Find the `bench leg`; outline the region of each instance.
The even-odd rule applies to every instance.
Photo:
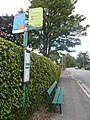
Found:
[[[60,103],[59,107],[60,105],[60,114],[62,114],[62,105]]]

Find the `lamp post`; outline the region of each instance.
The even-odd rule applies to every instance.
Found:
[[[62,67],[61,71],[63,71],[64,65],[64,56],[65,54],[61,52],[60,51],[59,56],[61,56],[61,61]]]

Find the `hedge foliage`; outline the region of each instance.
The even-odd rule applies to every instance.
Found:
[[[21,116],[22,110],[21,112],[22,106],[22,83],[21,74],[22,68],[21,70],[22,63],[21,56],[22,52],[22,48],[19,47],[12,43],[0,38],[0,95],[1,97],[0,102],[1,116],[1,120],[20,120],[22,115]],[[40,107],[45,106],[43,107],[48,107],[49,102],[47,98],[47,94],[46,92],[48,88],[54,80],[59,80],[60,71],[60,67],[52,62],[51,60],[47,58],[36,54],[32,52],[31,52],[30,71],[30,80],[27,84],[26,91],[26,108],[25,112],[26,116],[29,116],[32,112],[36,110]]]
[[[90,63],[86,65],[85,66],[85,70],[90,70]]]
[[[0,97],[1,95],[0,101],[1,119],[6,120],[9,116],[10,114],[15,112],[17,109],[21,107],[21,98],[22,94],[21,85],[22,82],[20,74],[21,70],[21,54],[20,56],[21,51],[20,47],[19,47],[14,44],[12,44],[12,43],[2,39],[0,39]]]

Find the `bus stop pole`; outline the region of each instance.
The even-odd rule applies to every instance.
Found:
[[[28,36],[27,25],[25,22],[25,28],[24,32],[23,45],[24,45],[23,56],[24,57],[23,60],[23,87],[22,85],[23,92],[22,105],[22,120],[24,120],[25,116],[25,103],[26,99],[25,101],[26,97],[26,82],[24,80],[24,65],[25,55],[25,51],[27,47]]]

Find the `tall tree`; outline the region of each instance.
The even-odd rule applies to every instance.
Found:
[[[89,57],[87,50],[86,52],[80,52],[78,55],[77,59],[77,63],[79,63],[79,67],[81,68],[85,66],[87,63],[88,65]]]
[[[4,16],[0,16],[0,37],[2,37],[6,39],[11,40],[13,41],[14,39],[14,35],[12,33],[12,27],[13,19],[13,15],[10,16],[6,15]]]
[[[65,63],[64,63],[66,67],[75,67],[76,65],[76,59],[75,58],[68,54],[67,53],[64,57],[65,61],[64,59]]]
[[[19,33],[20,34],[12,34],[12,29],[14,17],[13,15],[10,16],[7,14],[3,16],[0,16],[0,37],[3,38],[4,38],[13,42],[17,44],[18,45],[22,44],[23,34]],[[17,12],[19,13],[23,13],[24,12],[22,8]]]
[[[75,15],[74,16],[73,12],[75,8],[75,2],[76,4],[77,0],[33,0],[32,3],[32,8],[37,7],[43,7],[44,11],[44,16],[43,20],[44,24],[43,25],[43,29],[42,29],[38,31],[30,31],[31,37],[32,38],[30,42],[30,46],[34,48],[35,50],[35,48],[39,49],[40,53],[48,57],[52,54],[56,54],[58,52],[65,50],[69,52],[70,50],[71,52],[70,48],[74,47],[81,44],[80,39],[76,38],[81,35],[86,35],[85,29],[86,30],[88,26],[87,24],[84,28],[80,23],[86,18],[82,15],[77,14]]]

